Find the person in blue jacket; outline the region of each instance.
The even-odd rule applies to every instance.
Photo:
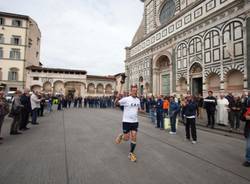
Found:
[[[179,112],[180,108],[179,104],[175,101],[173,96],[171,96],[170,99],[169,114],[170,119],[171,131],[168,133],[172,134],[176,134],[176,121],[177,115]]]
[[[157,124],[156,128],[160,128],[162,131],[164,128],[164,124],[163,109],[163,100],[162,96],[159,96],[156,103],[156,108],[157,120]]]

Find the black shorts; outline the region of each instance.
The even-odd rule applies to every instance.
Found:
[[[123,133],[126,134],[130,132],[131,131],[136,131],[137,132],[138,131],[139,123],[137,122],[133,123],[123,122]]]

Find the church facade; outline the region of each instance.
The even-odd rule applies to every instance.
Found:
[[[250,89],[250,3],[246,0],[148,0],[142,1],[144,4],[144,14],[140,25],[133,39],[131,46],[126,47],[125,71],[127,76],[126,81],[126,89],[128,92],[130,84],[138,84],[140,94],[145,95],[151,94],[156,95],[185,94],[189,91],[194,95],[202,94],[207,95],[208,90],[212,90],[216,94],[230,92],[240,95],[242,92]]]

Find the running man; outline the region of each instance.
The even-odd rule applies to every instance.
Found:
[[[119,100],[119,96],[116,100],[116,104],[124,107],[123,116],[123,133],[118,135],[118,136],[115,141],[117,145],[118,144],[119,144],[123,141],[129,141],[130,139],[130,152],[128,156],[131,161],[136,162],[136,154],[134,153],[136,145],[138,126],[139,126],[138,117],[138,109],[141,113],[145,111],[141,110],[139,97],[138,99],[137,94],[137,89],[138,91],[137,85],[132,85],[131,88],[131,92],[130,96],[126,97],[123,98]]]

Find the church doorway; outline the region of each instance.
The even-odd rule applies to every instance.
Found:
[[[76,90],[74,89],[69,89],[67,92],[67,96],[72,99],[76,96],[75,95]]]
[[[162,87],[161,94],[167,96],[165,95],[170,95],[170,75],[169,74],[165,74],[161,76],[161,82],[162,86],[161,89]]]
[[[190,77],[191,91],[192,95],[197,96],[200,94],[203,94],[203,84],[202,71],[202,67],[199,63],[195,63],[191,66],[190,71]]]
[[[202,81],[202,77],[198,77],[200,78],[193,78],[192,81],[192,94],[198,96],[196,95],[202,94],[203,90],[202,88],[203,84]]]
[[[167,96],[165,95],[170,95],[170,90],[171,92],[170,85],[170,60],[168,56],[165,55],[161,55],[156,61],[153,71],[153,81],[154,81],[153,85],[154,91],[152,92],[156,95],[162,95]]]

